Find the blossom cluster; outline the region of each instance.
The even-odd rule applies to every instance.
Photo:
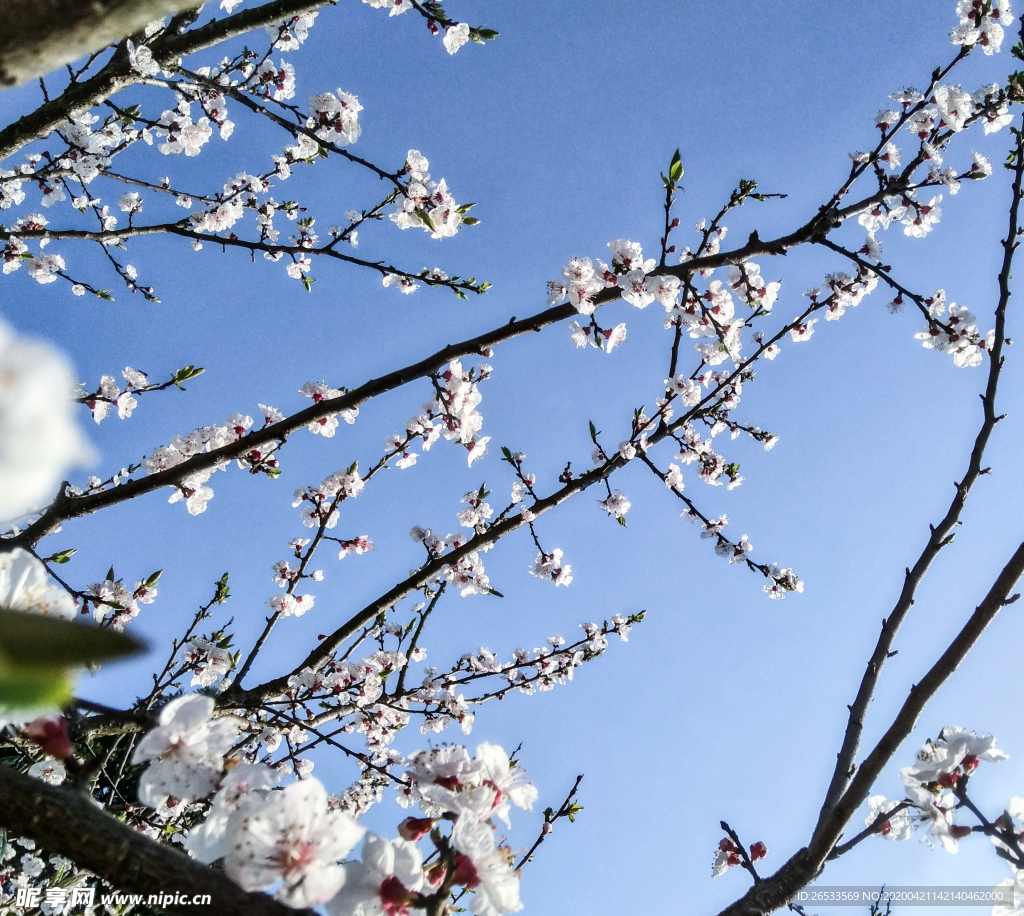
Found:
[[[92,411],[93,419],[97,424],[106,418],[112,405],[116,407],[118,417],[122,419],[130,417],[138,402],[133,395],[139,391],[147,388],[149,384],[148,375],[127,366],[121,373],[127,385],[124,391],[119,388],[113,376],[106,374],[101,376],[97,390],[94,394],[89,395],[82,389],[79,395],[87,397],[86,406]]]
[[[277,884],[276,898],[293,907],[326,905],[331,916],[352,916],[373,911],[407,915],[413,907],[422,908],[430,894],[445,899],[455,886],[475,892],[471,909],[480,916],[519,911],[518,876],[510,866],[510,851],[495,839],[494,819],[509,827],[511,806],[530,811],[538,795],[520,767],[495,745],[479,744],[474,757],[463,747],[446,745],[410,755],[398,798],[405,807],[419,801],[426,817],[406,817],[398,827],[399,837],[391,841],[369,833],[341,809],[319,781],[305,773],[295,782],[281,787],[281,770],[225,757],[239,737],[238,725],[229,715],[214,716],[214,700],[202,695],[185,695],[163,706],[157,724],[137,745],[132,760],[149,764],[138,783],[141,802],[175,821],[188,810],[199,812],[184,838],[184,848],[201,863],[223,862],[224,871],[246,891],[265,891]],[[435,848],[435,861],[426,867],[418,842],[429,836]],[[361,859],[346,859],[362,839]],[[453,826],[446,837],[436,828],[445,822]]]
[[[465,372],[460,360],[453,360],[441,375],[435,378],[435,398],[423,406],[419,413],[407,422],[405,436],[395,433],[386,439],[385,446],[398,468],[405,469],[415,465],[419,456],[412,448],[417,441],[425,454],[439,438],[458,441],[467,448],[469,466],[487,453],[486,445],[490,437],[476,438],[484,420],[477,408],[482,399],[477,385],[491,376],[492,368],[483,363]]]
[[[92,603],[92,615],[97,622],[106,625],[110,625],[119,632],[140,613],[139,604],[151,604],[158,594],[157,585],[161,572],[155,573],[146,579],[138,582],[130,589],[114,576],[112,567],[104,581],[89,585],[82,598],[84,613]]]
[[[428,160],[417,150],[409,150],[403,170],[408,176],[408,180],[402,191],[399,201],[389,218],[400,229],[420,227],[429,232],[433,239],[453,237],[464,221],[464,215],[473,205],[459,207],[453,198],[444,179],[439,182],[431,181]]]
[[[977,326],[975,316],[966,308],[950,302],[946,319],[941,320],[945,305],[945,290],[940,290],[928,300],[929,323],[925,330],[915,335],[926,349],[933,349],[937,352],[951,354],[955,365],[960,368],[979,366],[982,361],[982,353],[991,351],[995,338],[995,331],[991,330],[982,338]]]
[[[435,381],[436,396],[433,402],[425,408],[425,418],[431,426],[434,418],[439,419],[442,427],[441,434],[445,439],[457,441],[467,449],[469,466],[488,453],[486,447],[491,437],[477,437],[484,421],[477,408],[482,399],[478,384],[491,376],[492,366],[482,363],[476,367],[464,370],[460,360],[453,360]],[[419,428],[423,430],[425,444],[434,433],[420,416],[408,425],[407,429]]]
[[[226,679],[238,658],[233,658],[226,645],[201,637],[193,637],[182,647],[181,656],[184,663],[193,672],[191,686],[218,689],[227,685]]]
[[[969,47],[980,44],[985,54],[990,55],[999,51],[1004,35],[1003,26],[1010,26],[1014,20],[1010,0],[959,0],[956,8],[961,21],[950,34],[951,41],[955,44]]]
[[[148,474],[156,474],[175,467],[196,455],[213,451],[238,440],[254,423],[250,416],[236,413],[229,416],[223,424],[198,428],[185,436],[177,435],[171,438],[169,445],[157,447],[141,464]],[[205,485],[215,471],[226,469],[229,460],[223,459],[212,467],[191,473],[175,485],[175,489],[168,501],[172,503],[185,500],[189,514],[198,515],[205,511],[208,501],[214,496],[213,489]]]
[[[889,801],[884,796],[876,795],[868,798],[869,814],[865,823],[875,829],[878,835],[890,840],[904,840],[910,838],[920,826],[926,827],[948,852],[957,853],[958,841],[971,834],[971,827],[955,824],[955,815],[959,806],[956,792],[962,779],[974,773],[982,761],[997,762],[1007,759],[1007,755],[996,747],[996,739],[990,735],[978,735],[958,727],[945,727],[936,740],[928,740],[918,753],[914,765],[902,769],[900,773],[906,795],[902,802]]]

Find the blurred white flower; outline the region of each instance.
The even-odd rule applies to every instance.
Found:
[[[46,343],[19,337],[0,320],[0,521],[13,519],[52,497],[65,472],[70,466],[83,464],[91,458],[92,452],[73,418],[72,383],[69,366],[63,356]]]

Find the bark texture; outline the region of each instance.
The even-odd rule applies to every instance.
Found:
[[[126,894],[210,894],[211,905],[163,906],[165,912],[188,914],[210,913],[219,916],[313,916],[312,911],[292,909],[261,893],[246,893],[221,872],[200,864],[177,850],[158,843],[126,826],[105,812],[84,795],[70,788],[52,786],[0,764],[0,825],[11,835],[32,838],[48,852],[62,855],[99,876]]]
[[[0,34],[0,87],[10,87],[26,82],[91,53],[96,52],[143,29],[147,23],[198,5],[197,0],[0,0],[0,20],[3,24]]]

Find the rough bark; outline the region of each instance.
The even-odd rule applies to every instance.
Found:
[[[0,34],[0,87],[10,87],[29,81],[88,54],[96,52],[143,29],[147,23],[199,5],[196,0],[0,0],[0,15],[4,24]]]
[[[0,765],[0,824],[10,835],[31,838],[48,852],[62,855],[107,881],[119,891],[130,894],[186,893],[190,895],[210,894],[211,905],[163,906],[166,912],[187,914],[214,913],[218,916],[313,916],[312,911],[291,909],[263,893],[246,893],[219,871],[199,864],[183,853],[155,841],[131,829],[100,809],[88,797],[69,788],[53,786]]]
[[[34,141],[47,137],[66,120],[84,112],[141,79],[131,68],[127,55],[122,50],[93,75],[80,82],[73,82],[59,96],[52,98],[24,117],[0,130],[0,162]],[[247,32],[337,2],[337,0],[272,0],[259,6],[242,10],[223,19],[218,19],[180,34],[164,34],[149,45],[155,61],[168,63]],[[31,7],[36,0],[0,0],[0,15],[11,18],[15,6]],[[87,5],[86,0],[44,0],[55,7],[62,6],[72,7],[79,3]],[[7,40],[0,35],[0,62],[2,62],[2,48],[7,46]],[[195,7],[196,3],[182,1],[178,5],[185,8]],[[149,4],[157,0],[137,0]],[[66,26],[58,30],[66,34]]]

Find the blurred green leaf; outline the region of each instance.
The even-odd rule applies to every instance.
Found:
[[[38,709],[46,707],[60,708],[68,704],[72,698],[71,685],[66,672],[58,668],[7,668],[0,662],[0,708],[9,709]]]
[[[128,636],[111,630],[41,615],[0,608],[0,673],[15,669],[46,669],[50,671],[136,654],[144,650],[144,645]]]

